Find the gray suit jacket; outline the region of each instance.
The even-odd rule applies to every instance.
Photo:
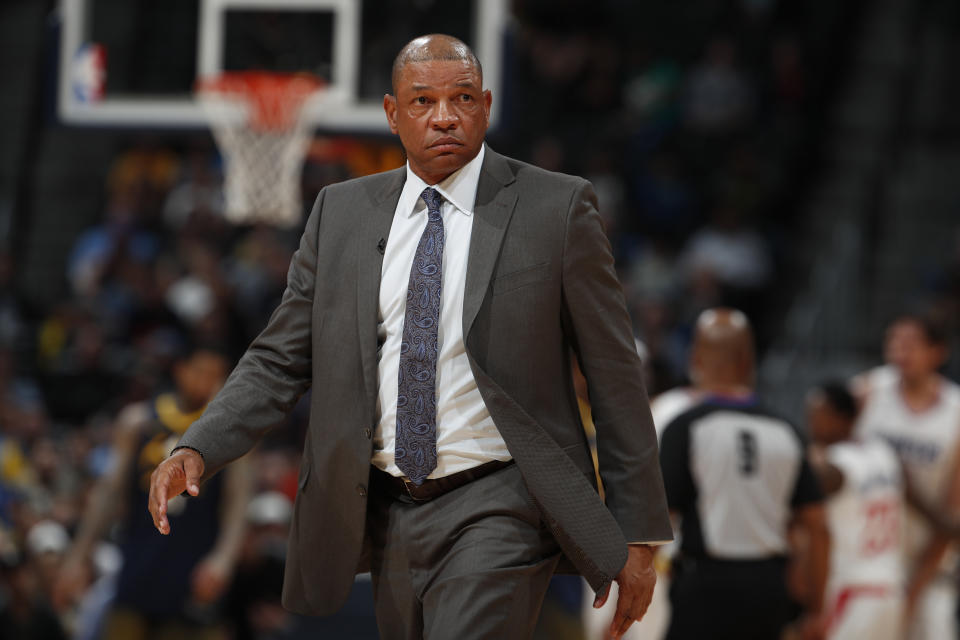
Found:
[[[671,539],[655,435],[626,307],[590,184],[580,178],[551,173],[487,150],[479,182],[468,261],[463,316],[466,349],[478,388],[548,526],[571,563],[597,590],[614,578],[626,560],[626,543]],[[289,269],[287,290],[265,329],[251,345],[216,398],[178,443],[201,451],[205,461],[204,480],[253,447],[262,435],[279,422],[311,386],[311,411],[289,541],[283,597],[286,609],[309,614],[328,614],[338,609],[347,598],[355,572],[364,568],[364,533],[377,386],[377,310],[382,256],[377,243],[388,235],[405,176],[404,168],[328,186],[319,195]],[[591,458],[579,415],[569,364],[569,348],[575,349],[588,383],[598,439],[600,472],[606,491],[606,506],[597,494]]]

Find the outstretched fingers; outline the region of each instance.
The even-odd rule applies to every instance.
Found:
[[[148,505],[149,510],[153,519],[154,525],[161,534],[166,535],[170,534],[170,527],[166,514],[168,497],[171,481],[171,460],[166,460],[155,469],[151,477],[151,484]]]
[[[148,503],[148,509],[152,516],[154,525],[160,533],[166,535],[170,533],[170,526],[167,515],[167,506],[170,499],[186,491],[190,496],[197,496],[199,492],[199,483],[204,471],[204,467],[201,455],[196,451],[184,449],[177,451],[161,463],[152,473]]]

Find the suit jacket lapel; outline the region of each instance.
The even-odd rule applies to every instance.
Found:
[[[358,211],[358,245],[356,249],[357,271],[357,321],[362,365],[365,384],[371,410],[375,407],[378,380],[376,355],[377,347],[377,331],[378,303],[383,255],[380,249],[381,239],[387,240],[398,201],[405,179],[405,167],[391,172],[383,187],[372,194],[372,202],[368,210]]]
[[[509,187],[514,181],[514,177],[505,159],[487,147],[478,187],[468,259],[463,308],[463,328],[464,338],[468,335],[478,311],[484,299],[517,198],[515,190]]]

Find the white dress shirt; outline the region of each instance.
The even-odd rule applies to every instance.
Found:
[[[406,180],[394,215],[382,263],[378,316],[378,422],[374,436],[373,465],[393,475],[403,476],[394,459],[399,362],[409,276],[416,248],[427,223],[426,205],[419,195],[429,185],[445,198],[441,208],[445,237],[442,264],[441,300],[436,381],[437,465],[428,478],[438,478],[494,460],[510,460],[511,456],[484,403],[469,365],[464,344],[462,314],[468,257],[477,189],[484,153],[482,148],[473,160],[438,184],[428,185],[407,166]]]

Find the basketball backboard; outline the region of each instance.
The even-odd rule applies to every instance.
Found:
[[[61,42],[57,113],[64,122],[76,125],[147,128],[205,128],[208,119],[193,93],[198,81],[224,72],[251,69],[274,71],[310,71],[327,82],[325,94],[305,106],[307,118],[318,128],[337,131],[382,132],[387,130],[381,99],[390,89],[390,66],[394,55],[407,40],[427,32],[446,32],[461,38],[472,46],[483,64],[485,85],[493,90],[496,110],[502,74],[503,37],[508,15],[508,0],[164,0],[61,0]]]

